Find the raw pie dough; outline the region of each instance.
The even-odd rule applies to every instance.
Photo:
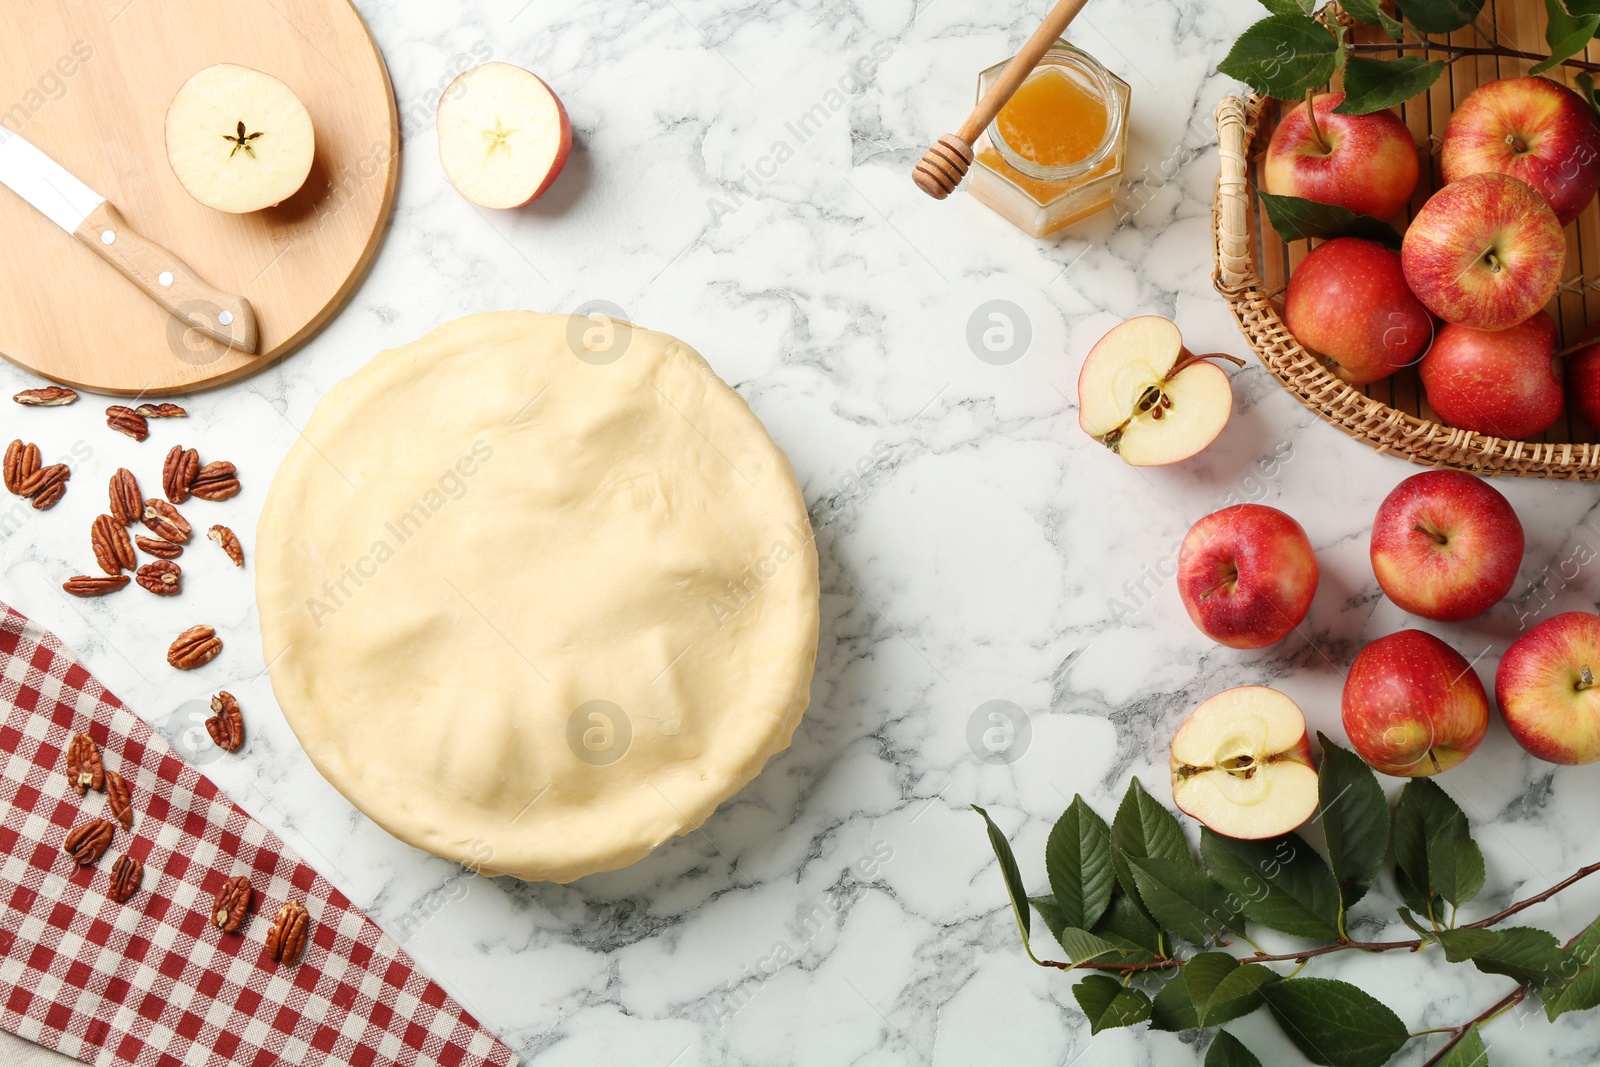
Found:
[[[743,401],[694,350],[672,337],[604,319],[508,312],[465,317],[377,358],[322,399],[276,477],[260,522],[256,555],[265,659],[284,714],[318,770],[356,806],[401,840],[488,873],[562,882],[635,862],[668,838],[696,827],[788,744],[806,706],[818,639],[819,571],[807,511],[787,459]]]

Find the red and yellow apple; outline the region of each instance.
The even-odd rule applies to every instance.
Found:
[[[1486,691],[1466,659],[1439,638],[1419,630],[1403,630],[1368,643],[1357,655],[1347,675],[1342,697],[1342,720],[1348,738],[1356,753],[1377,771],[1399,777],[1426,777],[1452,768],[1470,755],[1484,739],[1489,718]]]
[[[1316,95],[1312,112],[1303,102],[1289,111],[1279,122],[1269,144],[1263,168],[1263,188],[1270,194],[1295,196],[1344,207],[1357,213],[1387,219],[1399,212],[1408,202],[1419,178],[1418,148],[1407,126],[1388,110],[1365,115],[1341,115],[1333,111],[1344,99],[1342,92]]]
[[[1369,554],[1375,575],[1385,594],[1402,610],[1434,620],[1457,622],[1475,618],[1500,601],[1513,586],[1523,558],[1525,535],[1520,521],[1506,498],[1481,478],[1460,471],[1440,470],[1416,474],[1402,481],[1382,502],[1373,523]]]
[[[1502,330],[1528,319],[1552,298],[1564,268],[1565,240],[1559,220],[1541,195],[1526,183],[1504,174],[1483,173],[1466,176],[1438,190],[1417,213],[1403,236],[1401,259],[1407,284],[1423,303],[1445,321],[1483,330]]]
[[[1511,440],[1533,436],[1551,427],[1563,413],[1564,395],[1556,353],[1557,327],[1547,312],[1537,311],[1528,320],[1501,330],[1486,331],[1453,324],[1443,326],[1418,368],[1427,398],[1441,419],[1450,426]]]
[[[1399,255],[1375,242],[1346,237],[1329,240],[1310,252],[1291,274],[1285,299],[1284,322],[1297,341],[1332,362],[1334,373],[1351,384],[1362,385],[1381,379],[1414,362],[1427,348],[1433,332],[1433,316],[1408,288]]]
[[[1169,757],[1174,805],[1215,832],[1231,838],[1258,839],[1289,833],[1313,815],[1318,807],[1318,776],[1313,767],[1304,716],[1298,706],[1285,694],[1263,686],[1246,686],[1226,690],[1205,701],[1189,715],[1173,738]]]
[[[1544,197],[1562,225],[1572,221],[1593,198],[1600,183],[1600,121],[1593,107],[1572,90],[1543,77],[1515,77],[1486,82],[1472,91],[1452,112],[1444,133],[1440,157],[1443,179],[1448,183],[1475,173],[1491,172],[1509,175],[1528,184]]]
[[[568,113],[549,86],[530,71],[502,62],[488,62],[463,73],[443,92],[437,111],[437,132],[441,163],[451,184],[468,200],[483,207],[502,209],[521,207],[544,193],[559,175],[570,153],[572,134]]]
[[[1304,619],[1318,585],[1319,567],[1304,529],[1286,513],[1265,505],[1246,503],[1228,507],[1198,520],[1189,530],[1180,548],[1177,579],[1180,596],[1191,619],[1202,632],[1221,644],[1238,650],[1264,647],[1285,638]]]
[[[1534,757],[1557,764],[1584,764],[1600,759],[1600,622],[1600,616],[1586,612],[1567,612],[1542,622],[1512,644],[1503,655],[1496,674],[1496,697],[1502,717],[1514,739]]]

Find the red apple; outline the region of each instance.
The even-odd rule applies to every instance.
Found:
[[[520,207],[544,193],[559,174],[570,153],[572,134],[568,113],[548,85],[531,72],[504,62],[489,62],[464,72],[444,91],[437,109],[437,134],[441,161],[449,181],[467,200],[484,207],[502,209]]]
[[[1185,721],[1171,741],[1170,768],[1174,803],[1187,814],[1223,836],[1245,839],[1274,837],[1294,830],[1314,814],[1318,805],[1318,775],[1313,768],[1304,715],[1290,697],[1264,686],[1245,686],[1226,690],[1203,702]]]
[[[1439,638],[1419,630],[1404,630],[1373,641],[1360,650],[1347,675],[1342,698],[1343,726],[1354,750],[1377,771],[1399,777],[1426,777],[1452,768],[1472,753],[1484,738],[1489,718],[1486,691],[1466,659]]]
[[[1388,110],[1365,115],[1341,115],[1332,110],[1344,100],[1342,92],[1316,96],[1312,113],[1303,102],[1289,111],[1277,125],[1267,149],[1263,171],[1263,186],[1269,194],[1296,196],[1345,207],[1357,213],[1388,219],[1406,205],[1419,179],[1417,146],[1407,126]],[[1315,130],[1309,118],[1315,114]]]
[[[1351,384],[1362,385],[1384,378],[1416,360],[1427,347],[1432,336],[1433,317],[1407,286],[1399,255],[1374,242],[1349,237],[1330,240],[1312,250],[1291,274],[1285,299],[1284,322],[1297,341],[1332,361],[1334,373]]]
[[[1421,207],[1404,234],[1401,256],[1405,277],[1412,291],[1428,308],[1448,322],[1485,330],[1501,330],[1526,320],[1552,299],[1564,268],[1565,241],[1560,222],[1541,195],[1525,183],[1506,174],[1470,174],[1441,188]]]
[[[1488,483],[1466,472],[1442,470],[1419,473],[1404,480],[1384,499],[1374,519],[1370,547],[1372,567],[1383,592],[1402,610],[1434,620],[1457,622],[1475,618],[1500,601],[1513,586],[1524,554],[1524,529],[1507,499]]]
[[[1542,310],[1524,322],[1502,330],[1487,331],[1451,324],[1442,327],[1418,369],[1428,400],[1443,421],[1451,426],[1505,439],[1520,439],[1541,433],[1557,421],[1563,410],[1563,391],[1555,354],[1557,333],[1555,322]]]
[[[1571,353],[1564,358],[1567,394],[1577,412],[1593,427],[1600,427],[1600,323],[1595,328],[1590,330],[1579,340],[1591,342]]]
[[[1569,88],[1542,77],[1515,77],[1488,82],[1473,90],[1456,108],[1448,120],[1440,156],[1443,178],[1448,183],[1474,173],[1492,172],[1510,175],[1527,183],[1544,197],[1562,225],[1575,219],[1600,187],[1600,121],[1591,105]]]
[[[1301,525],[1283,512],[1264,505],[1245,503],[1222,509],[1194,523],[1180,547],[1177,578],[1181,598],[1192,621],[1208,636],[1226,646],[1244,650],[1267,646],[1284,638],[1305,618],[1318,583],[1319,571],[1313,550]]]
[[[1503,655],[1496,674],[1496,698],[1504,720],[1515,741],[1537,758],[1558,764],[1584,764],[1600,759],[1600,640],[1600,616],[1585,612],[1567,612],[1540,623],[1516,641]]]

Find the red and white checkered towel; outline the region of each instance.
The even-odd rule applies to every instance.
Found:
[[[233,803],[97,682],[55,636],[0,603],[0,947],[0,1027],[89,1064],[153,1067],[380,1064],[510,1065],[517,1057],[416,968],[401,947],[279,839]],[[95,865],[79,868],[61,848],[69,829],[91,818],[110,817],[104,794],[75,795],[64,772],[64,751],[72,735],[83,732],[99,743],[107,770],[120,772],[130,786],[136,819],[131,833],[118,827],[112,845]],[[314,928],[303,958],[291,967],[275,963],[264,948],[265,934],[278,908],[289,898],[303,900]],[[257,890],[252,913],[239,934],[224,934],[207,922],[214,896],[225,879],[243,874]],[[126,852],[146,865],[142,889],[125,905],[108,898],[111,864]]]

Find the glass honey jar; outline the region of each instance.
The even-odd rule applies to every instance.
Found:
[[[974,144],[975,157],[968,179],[971,194],[1033,237],[1043,237],[1112,205],[1120,187],[1125,163],[1130,87],[1085,51],[1058,39]],[[978,83],[979,100],[1005,68],[1009,59],[981,72]]]

